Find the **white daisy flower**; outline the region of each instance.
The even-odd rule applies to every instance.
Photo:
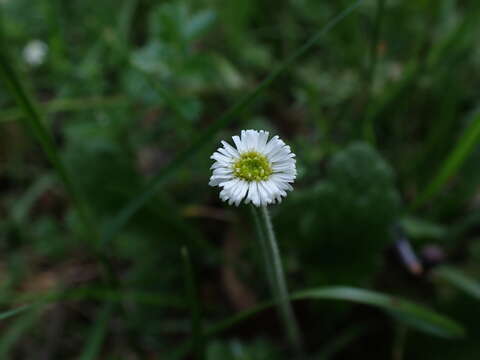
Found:
[[[287,195],[287,191],[293,190],[291,185],[296,177],[296,162],[289,146],[284,143],[278,136],[274,136],[268,142],[269,135],[268,131],[242,130],[240,136],[232,136],[235,147],[224,141],[221,142],[223,147],[218,148],[211,157],[215,161],[211,168],[213,172],[208,185],[221,187],[220,198],[230,204],[239,205],[244,198],[246,204],[251,202],[256,206],[262,206],[280,201]]]
[[[26,63],[32,66],[38,66],[44,63],[46,57],[48,52],[48,45],[44,42],[38,39],[29,41],[23,50],[23,57]]]

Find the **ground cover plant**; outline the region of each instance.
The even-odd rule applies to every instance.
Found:
[[[91,0],[1,0],[0,11],[0,359],[352,359],[476,359],[480,354],[480,282],[479,213],[480,70],[480,2],[472,0],[215,1]],[[281,137],[285,152],[282,165],[259,139],[244,157],[232,137],[249,128]],[[221,181],[225,175],[254,183],[254,189],[230,188]],[[213,166],[210,157],[219,146],[233,159],[231,173],[228,162]],[[257,185],[276,176],[281,188]],[[237,147],[224,146],[222,139]]]

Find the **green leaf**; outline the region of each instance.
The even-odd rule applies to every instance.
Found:
[[[480,282],[476,281],[465,274],[452,267],[448,266],[442,266],[435,269],[434,272],[435,276],[446,281],[460,290],[476,299],[480,300]]]
[[[436,335],[444,337],[460,337],[464,335],[464,331],[462,327],[451,320],[427,308],[400,298],[376,292],[361,289],[345,287],[334,287],[330,288],[307,290],[293,295],[293,299],[324,299],[349,301],[372,306],[391,312],[397,316],[400,321],[405,321],[419,330]]]
[[[448,338],[456,338],[464,336],[464,330],[460,325],[446,317],[435,312],[425,307],[403,299],[377,292],[351,287],[325,287],[304,290],[291,295],[291,300],[326,300],[347,301],[376,307],[386,311],[394,315],[398,320],[406,323],[416,329],[433,335]],[[249,318],[260,311],[272,306],[272,303],[264,303],[226,319],[208,330],[207,335],[213,335],[225,330],[236,324]]]
[[[144,191],[122,209],[105,229],[102,240],[103,245],[109,243],[115,235],[119,233],[123,227],[137,211],[138,211],[151,199],[159,189],[169,178],[201,149],[222,129],[229,125],[234,119],[238,119],[240,114],[269,86],[282,74],[287,70],[302,56],[309,50],[336,25],[356,9],[360,5],[361,0],[354,3],[331,20],[320,30],[315,34],[274,70],[252,92],[241,99],[229,109],[211,125],[201,133],[191,145],[160,171],[151,181],[146,187]]]

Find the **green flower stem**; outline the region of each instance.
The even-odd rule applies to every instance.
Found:
[[[260,243],[266,268],[266,271],[274,298],[280,317],[284,324],[289,343],[298,355],[302,356],[302,342],[299,328],[289,300],[289,296],[279,250],[270,216],[266,206],[262,206],[259,210],[253,207],[254,216]]]
[[[268,245],[265,232],[262,224],[260,216],[256,207],[252,205],[251,208],[255,224],[255,227],[261,250],[262,259],[265,265],[264,267],[265,273],[267,277],[270,288],[273,289],[275,286],[274,276],[273,269],[273,265],[270,254],[268,250]]]

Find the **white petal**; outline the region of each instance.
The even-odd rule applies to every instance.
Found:
[[[278,138],[273,142],[269,152],[265,155],[269,156],[272,156],[282,149],[285,145],[285,143],[280,139]]]
[[[228,143],[225,141],[221,141],[221,142],[225,149],[232,157],[237,158],[239,157],[239,154],[237,150]]]
[[[223,184],[222,185],[225,190],[227,190],[231,189],[231,188],[236,186],[240,180],[238,178],[234,178],[228,181]]]
[[[258,151],[258,150],[259,132],[255,130],[250,130],[250,140],[252,148],[252,150]]]
[[[233,136],[232,138],[234,142],[239,153],[245,152],[245,147],[244,149],[243,143],[240,138],[239,136]]]
[[[244,196],[244,195],[246,191],[246,186],[243,184],[246,183],[242,180],[239,180],[239,182],[235,188],[233,189],[232,190],[232,203],[235,202],[235,205],[238,206]]]
[[[210,168],[211,170],[222,167],[226,167],[223,164],[217,161],[215,162],[214,162]]]
[[[235,204],[237,206],[239,205],[241,201],[245,196],[247,192],[249,187],[247,182],[242,180],[241,179],[239,187],[240,189],[240,190],[237,196],[237,198]]]
[[[247,196],[247,200],[252,202],[254,205],[258,206],[258,199],[257,201],[258,192],[256,184],[256,182],[250,182],[249,184],[249,188]]]
[[[283,150],[279,151],[274,155],[272,156],[269,156],[269,160],[273,163],[278,162],[283,162],[288,160],[289,159],[288,153]]]
[[[295,170],[294,164],[287,162],[282,162],[278,163],[272,164],[272,169],[274,172],[293,171]]]
[[[266,155],[270,152],[273,147],[277,145],[278,136],[276,135],[270,139],[266,145],[265,149],[264,150],[264,154]]]
[[[211,159],[215,160],[221,163],[229,165],[232,161],[232,159],[221,154],[217,152],[215,152],[211,157]]]
[[[214,169],[213,174],[214,175],[232,175],[233,173],[232,169],[230,168],[226,168],[222,167],[220,168]]]
[[[253,196],[252,202],[257,206],[260,206],[260,196],[258,188],[258,182],[252,182],[254,191],[253,194],[254,198]]]
[[[222,183],[229,181],[232,178],[221,177],[215,176],[210,177],[209,186],[215,187],[216,186],[222,186]]]
[[[269,134],[269,132],[261,130],[259,133],[257,147],[257,151],[261,152],[259,153],[264,153],[264,152],[267,142]]]
[[[233,156],[224,148],[222,147],[217,149],[217,152],[221,153],[221,154],[230,159],[231,162],[233,160]]]
[[[270,160],[277,156],[277,154],[281,153],[284,154],[288,154],[288,152],[284,145],[284,144],[280,139],[275,146],[274,144],[273,146],[269,153],[266,155]]]
[[[260,200],[261,205],[265,205],[269,203],[270,203],[271,196],[270,195],[265,187],[264,188],[263,182],[258,182],[258,189]]]

